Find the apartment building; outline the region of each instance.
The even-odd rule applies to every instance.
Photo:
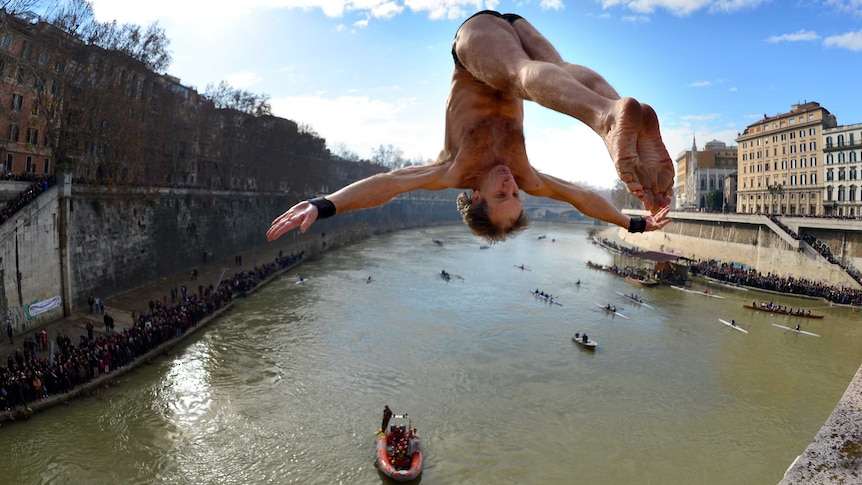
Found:
[[[825,215],[854,217],[862,215],[862,194],[860,180],[860,161],[862,161],[862,123],[853,125],[839,126],[823,130],[823,149],[825,162],[824,169],[825,173],[824,209]]]
[[[723,199],[719,207],[715,207],[710,199],[710,193],[717,191],[724,194],[726,179],[731,173],[736,172],[737,156],[737,148],[733,146],[729,147],[723,142],[714,139],[706,144],[703,150],[698,150],[695,136],[693,137],[692,149],[680,153],[675,160],[677,167],[675,193],[675,209],[689,211],[708,210],[718,211],[726,208]]]
[[[749,125],[737,139],[738,154],[737,211],[741,213],[754,213],[796,215],[822,215],[826,213],[824,198],[823,161],[824,155],[822,139],[824,130],[837,127],[836,117],[816,102],[807,102],[800,104],[792,105],[790,111],[772,117],[764,115],[763,119]]]

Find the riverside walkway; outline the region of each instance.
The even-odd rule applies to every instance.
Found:
[[[104,312],[113,318],[115,325],[114,332],[120,332],[133,326],[132,314],[149,314],[149,301],[171,302],[170,293],[171,288],[185,285],[190,293],[198,293],[198,287],[218,286],[219,278],[229,279],[235,274],[274,262],[281,251],[287,256],[292,251],[284,245],[270,244],[263,247],[208,262],[197,267],[197,277],[192,280],[191,271],[186,271],[162,278],[130,291],[104,299],[105,307]],[[216,310],[202,319],[196,326],[190,327],[182,336],[168,340],[145,354],[139,356],[129,365],[112,370],[76,387],[69,392],[55,394],[29,402],[26,407],[19,407],[10,411],[0,410],[0,427],[6,422],[27,418],[30,414],[48,409],[76,397],[90,393],[154,358],[164,353],[208,325],[232,305],[232,301],[226,301]],[[87,336],[87,322],[92,323],[95,338],[105,334],[104,314],[94,313],[90,315],[88,307],[77,309],[69,316],[29,330],[27,334],[16,336],[12,345],[5,335],[0,346],[0,355],[4,360],[18,350],[23,351],[24,338],[32,338],[35,332],[46,330],[49,341],[54,341],[58,336],[67,336],[77,344],[81,335]],[[293,265],[274,272],[247,292],[251,293],[285,272],[289,272],[301,260]],[[48,360],[51,347],[46,350],[36,350],[36,357]]]

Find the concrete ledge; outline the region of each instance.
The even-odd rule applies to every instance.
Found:
[[[789,467],[779,485],[842,485],[862,483],[862,367],[860,367],[838,404],[813,441],[797,459]]]

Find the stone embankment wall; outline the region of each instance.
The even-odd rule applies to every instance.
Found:
[[[669,215],[675,221],[661,231],[639,234],[630,234],[624,230],[620,230],[619,237],[630,244],[650,250],[674,253],[694,260],[711,259],[745,264],[765,274],[772,273],[782,276],[804,277],[814,280],[824,280],[833,285],[845,285],[856,288],[861,286],[838,265],[830,263],[807,244],[781,236],[767,224],[765,216],[736,216],[718,220],[701,219],[694,215],[687,218],[681,214]],[[858,269],[862,260],[862,232],[854,230],[843,231],[836,227],[815,229],[802,227],[800,234],[811,234],[829,245],[836,257],[851,262]],[[792,246],[789,240],[797,244]]]
[[[221,192],[186,189],[154,189],[110,188],[74,185],[63,179],[0,227],[0,310],[5,310],[18,334],[42,323],[66,316],[75,309],[85,307],[90,296],[106,298],[136,288],[165,276],[191,270],[208,258],[218,259],[269,244],[281,244],[285,255],[302,251],[312,254],[359,240],[375,234],[414,227],[454,223],[460,219],[453,200],[422,197],[422,193],[397,199],[379,208],[353,212],[315,223],[304,236],[295,231],[272,243],[266,241],[265,234],[272,220],[296,202],[280,194]],[[30,303],[46,301],[58,296],[62,297],[62,305],[35,317],[29,314]]]

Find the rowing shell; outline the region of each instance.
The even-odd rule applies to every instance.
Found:
[[[816,337],[820,337],[820,335],[813,333],[801,330],[800,330],[782,325],[776,324],[773,323],[772,325],[779,328],[807,335]]]
[[[651,309],[654,309],[654,307],[647,303],[643,301],[639,300],[636,299],[631,296],[619,291],[616,291],[616,293],[632,301],[640,304]]]
[[[701,295],[719,299],[725,299],[725,297],[713,294],[713,293],[697,291],[682,287],[670,285],[675,289],[689,293]]]
[[[561,307],[563,306],[563,305],[552,298],[549,298],[538,293],[534,290],[530,290],[530,293],[535,296],[539,298],[540,298],[546,302],[555,304]]]
[[[748,331],[738,326],[732,324],[732,323],[722,319],[719,319],[719,321],[731,328],[737,330],[746,334],[748,334]]]
[[[628,317],[618,312],[609,309],[605,306],[598,303],[594,303],[596,306],[608,312],[625,319],[628,319]]]

